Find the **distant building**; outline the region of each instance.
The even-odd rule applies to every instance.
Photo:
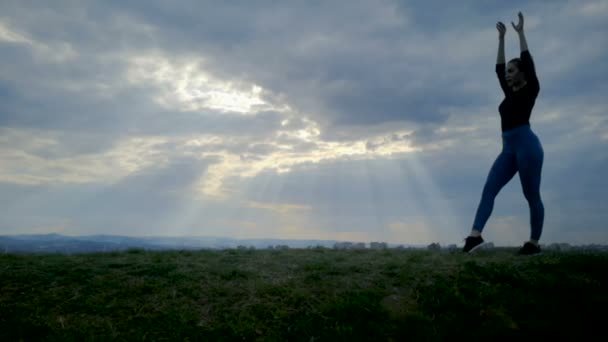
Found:
[[[366,244],[362,242],[358,243],[346,242],[338,242],[334,244],[333,248],[336,249],[364,249],[366,248]]]
[[[348,249],[352,248],[352,245],[354,245],[350,242],[338,242],[334,244],[333,248],[336,249]]]
[[[370,249],[377,250],[383,249],[387,249],[388,248],[388,244],[385,242],[371,242],[370,245]]]

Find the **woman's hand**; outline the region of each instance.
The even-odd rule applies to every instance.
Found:
[[[519,20],[517,25],[516,25],[512,22],[511,21],[512,25],[516,32],[521,33],[523,32],[524,26],[524,18],[522,13],[520,12],[519,11],[518,16]]]
[[[496,25],[497,29],[499,33],[499,38],[504,38],[506,31],[506,27],[502,22],[498,22]]]

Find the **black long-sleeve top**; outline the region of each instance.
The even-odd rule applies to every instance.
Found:
[[[499,111],[501,118],[501,126],[502,132],[521,126],[528,124],[531,114],[532,109],[534,105],[540,89],[539,82],[537,77],[533,60],[528,50],[521,52],[520,57],[521,61],[519,70],[525,72],[527,84],[517,91],[513,91],[507,84],[505,77],[505,63],[496,64],[496,73],[498,77],[500,85],[505,95],[504,99],[499,106]]]

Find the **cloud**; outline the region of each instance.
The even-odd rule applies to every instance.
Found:
[[[253,235],[342,237],[356,239],[405,239],[455,241],[468,229],[488,171],[501,146],[498,105],[502,99],[494,72],[496,45],[495,21],[513,21],[520,9],[526,16],[526,31],[541,83],[541,93],[532,115],[532,126],[546,149],[542,188],[547,210],[547,238],[559,240],[568,231],[584,225],[582,234],[596,239],[604,218],[600,205],[607,200],[601,190],[607,157],[606,84],[606,7],[602,1],[508,2],[492,3],[468,0],[464,3],[365,1],[312,4],[302,1],[277,4],[269,1],[224,3],[183,0],[171,3],[159,1],[54,2],[52,7],[7,1],[0,5],[0,182],[4,190],[3,201],[11,204],[11,216],[0,219],[3,229],[40,231],[46,226],[65,231],[128,231],[139,234],[200,232]],[[488,228],[497,241],[514,242],[525,229],[511,236],[508,227],[526,225],[527,207],[516,178],[501,193]],[[507,34],[507,56],[518,55],[519,45],[512,29]]]
[[[213,160],[200,160],[184,157],[178,157],[168,160],[162,167],[154,166],[143,168],[108,185],[109,178],[104,178],[98,182],[90,181],[84,184],[61,184],[57,182],[52,184],[10,185],[5,182],[0,183],[3,188],[11,190],[3,194],[2,199],[7,201],[7,215],[3,218],[5,229],[15,231],[31,232],[32,226],[36,228],[38,220],[44,223],[68,220],[71,224],[66,233],[80,233],[104,231],[129,235],[140,235],[155,231],[159,232],[175,229],[166,220],[174,215],[176,211],[183,210],[183,205],[191,201],[194,186],[205,174],[207,167]]]

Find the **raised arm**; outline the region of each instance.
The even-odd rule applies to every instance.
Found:
[[[505,37],[506,29],[505,25],[501,22],[498,22],[496,26],[499,33],[499,43],[497,56],[497,60],[496,64],[505,64],[505,60],[504,41]]]
[[[496,26],[499,33],[499,41],[497,57],[496,66],[496,73],[501,87],[506,96],[511,91],[507,84],[505,77],[505,53],[504,42],[506,30],[506,26],[502,22],[498,22]]]
[[[513,27],[518,34],[520,43],[520,49],[521,69],[525,74],[528,85],[532,86],[535,91],[538,92],[540,88],[533,60],[528,48],[527,42],[524,31],[524,19],[523,15],[520,11],[518,14],[519,20],[518,24],[516,25],[512,22]]]

